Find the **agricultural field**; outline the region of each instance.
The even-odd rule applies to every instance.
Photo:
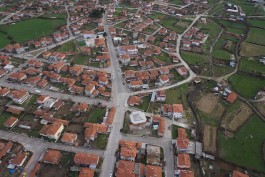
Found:
[[[247,37],[246,42],[253,43],[260,45],[264,45],[263,46],[265,45],[265,40],[264,42],[263,37],[265,33],[265,29],[262,29],[251,27],[248,33]]]
[[[203,141],[203,147],[204,151],[205,151],[214,155],[216,152],[216,146],[217,132],[217,128],[215,127],[210,126],[206,125],[204,126]]]
[[[201,121],[206,125],[217,126],[219,123],[224,112],[226,108],[219,100],[219,97],[211,94],[205,94],[201,96],[200,96],[198,100],[195,104],[196,108],[198,109],[198,113],[200,116]]]
[[[248,57],[252,57],[256,56],[265,55],[265,46],[255,44],[246,42],[242,42],[244,43],[241,43],[240,50],[240,55],[243,56]]]
[[[14,42],[23,43],[30,40],[37,39],[43,36],[48,35],[56,31],[58,28],[66,23],[66,21],[62,19],[50,19],[38,18],[34,18],[36,19],[32,19],[18,22],[14,24],[6,25],[0,27],[0,31],[4,31],[6,33],[11,37]]]
[[[234,71],[234,68],[233,68],[229,66],[223,66],[213,65],[213,75],[218,77],[226,75]]]
[[[265,19],[264,18],[262,19],[247,19],[248,24],[251,26],[265,29]]]
[[[259,91],[265,86],[265,80],[257,78],[256,78],[249,76],[240,74],[236,74],[232,76],[231,75],[230,79],[229,79],[233,89],[242,96],[246,98],[253,98],[257,93]]]
[[[240,62],[239,67],[240,71],[242,71],[250,73],[262,74],[265,75],[265,66],[256,59],[240,59]]]
[[[181,55],[184,60],[189,64],[194,65],[198,65],[203,63],[207,63],[210,61],[208,61],[206,56],[199,54],[190,52],[182,51],[181,50]]]
[[[219,156],[220,158],[244,167],[259,171],[265,173],[265,168],[262,151],[265,133],[265,122],[257,116],[253,114],[249,119],[235,134],[230,136],[226,136],[224,132],[222,131],[218,133],[219,149]]]
[[[244,124],[251,115],[253,113],[250,107],[248,106],[244,103],[238,100],[230,106],[228,108],[222,120],[221,125],[223,128],[233,132],[237,131],[240,126]]]

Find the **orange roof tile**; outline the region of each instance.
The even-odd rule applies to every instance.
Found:
[[[48,149],[50,150],[47,150],[43,158],[43,162],[53,164],[59,164],[60,160],[61,160],[62,156],[61,152],[58,150],[54,150]]]

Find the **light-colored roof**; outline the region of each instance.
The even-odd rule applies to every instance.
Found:
[[[134,111],[136,112],[132,112],[130,115],[130,121],[134,124],[138,124],[145,123],[147,120],[145,115],[144,112],[138,111]]]

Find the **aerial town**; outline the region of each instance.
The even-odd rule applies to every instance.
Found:
[[[20,0],[0,0],[0,177],[265,177],[265,0]]]

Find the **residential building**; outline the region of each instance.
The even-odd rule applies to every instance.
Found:
[[[15,90],[11,91],[8,95],[8,97],[12,99],[15,103],[20,104],[24,103],[30,96],[28,92],[24,90]]]
[[[48,149],[45,154],[42,160],[45,163],[51,164],[58,165],[62,157],[63,156],[59,150]]]
[[[188,154],[182,153],[184,154],[178,154],[177,161],[177,167],[183,169],[189,169],[191,166],[190,158],[189,154]]]
[[[100,158],[99,157],[98,155],[85,153],[77,152],[74,157],[74,161],[75,165],[81,166],[85,166],[91,168],[91,169],[95,169],[96,168]]]

